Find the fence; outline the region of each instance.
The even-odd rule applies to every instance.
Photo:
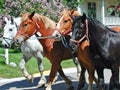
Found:
[[[105,17],[105,25],[120,25],[120,17]]]
[[[5,59],[5,63],[8,64],[9,64],[9,56],[8,49],[6,47],[4,54],[0,54],[0,57],[4,57]],[[3,40],[1,39],[2,35],[0,33],[0,41]]]
[[[8,55],[9,57],[8,49],[5,49],[5,54],[0,54],[0,56],[5,58],[5,63],[8,64],[9,64],[9,59]]]

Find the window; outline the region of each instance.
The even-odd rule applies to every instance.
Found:
[[[88,2],[88,17],[95,18],[96,18],[96,3],[94,2]]]

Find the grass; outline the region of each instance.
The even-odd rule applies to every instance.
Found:
[[[19,68],[19,63],[22,57],[22,53],[20,52],[16,53],[14,49],[9,49],[9,62],[15,62],[17,65],[15,68],[5,64],[5,59],[2,57],[0,57],[0,77],[5,78],[12,78],[19,77],[23,76],[22,73]],[[29,73],[34,74],[35,73],[39,73],[37,65],[37,60],[34,58],[33,58],[27,62],[26,67]],[[76,66],[74,65],[72,60],[66,60],[61,63],[61,64],[63,68],[66,68],[72,67]],[[46,70],[50,70],[51,66],[51,65],[48,59],[46,58],[45,57],[43,61],[44,65],[44,69]],[[0,54],[3,54],[4,52],[4,48],[0,48]]]

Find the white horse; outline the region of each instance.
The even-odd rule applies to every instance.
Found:
[[[34,37],[34,41],[33,39],[28,39],[23,45],[22,43],[21,50],[23,54],[22,58],[20,62],[19,66],[24,76],[28,81],[33,82],[34,78],[33,75],[30,75],[27,70],[25,66],[25,65],[29,59],[30,60],[33,56],[34,57],[36,58],[38,63],[38,67],[41,77],[39,82],[38,83],[38,87],[40,87],[46,84],[46,79],[43,73],[44,70],[42,61],[43,59],[43,48],[42,46],[36,38],[35,40],[35,36],[33,36],[30,38]],[[21,18],[15,18],[11,17],[10,21],[7,17],[4,18],[6,23],[4,29],[4,33],[3,37],[2,44],[4,47],[10,48],[13,43],[13,39],[15,36],[17,32],[17,27],[18,29],[21,22]]]

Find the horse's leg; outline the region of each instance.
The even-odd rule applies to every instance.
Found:
[[[75,57],[73,57],[73,61],[76,66],[77,70],[77,77],[81,76],[80,75],[81,70],[80,65],[77,58]]]
[[[88,67],[88,65],[86,66],[85,66],[88,72],[89,76],[88,80],[89,78],[89,81],[88,90],[93,90],[93,81],[95,81],[98,86],[98,81],[95,77],[94,75],[95,71],[94,66],[93,67],[92,62],[91,65],[90,63]]]
[[[88,77],[89,81],[88,90],[93,90],[93,81],[95,81],[98,85],[98,82],[94,75],[95,70],[93,64],[92,66],[92,62],[90,65],[90,62],[82,62],[82,63],[87,70],[88,71],[89,79]],[[84,73],[85,73],[84,69],[83,72]],[[84,75],[85,74],[81,75],[84,76]],[[79,87],[78,90],[80,90]],[[81,80],[83,79],[79,79]],[[78,81],[80,82],[82,81]],[[87,60],[86,59],[86,61],[87,61]],[[82,72],[81,71],[81,73],[82,73]]]
[[[58,70],[60,67],[60,63],[58,62],[54,62],[54,60],[52,61],[50,60],[52,65],[49,76],[48,84],[45,90],[52,90],[51,86],[52,86],[53,83]],[[57,61],[56,59],[55,61]]]
[[[98,87],[97,85],[98,89],[99,90],[106,90],[106,86],[104,82],[104,78],[103,71],[104,68],[102,68],[96,67],[96,69],[98,77]]]
[[[60,74],[66,82],[68,89],[70,87],[71,83],[72,82],[68,79],[67,78],[62,70],[62,68],[61,68],[59,60],[56,60],[54,61],[54,59],[52,63],[51,61],[52,65],[52,67],[50,73],[48,82],[48,86],[47,86],[46,90],[52,90],[51,86],[54,80],[57,73],[58,70]],[[56,61],[57,61],[56,63],[55,61]]]
[[[20,62],[19,66],[25,78],[32,83],[33,83],[34,77],[27,72],[25,65],[26,64],[28,60],[30,60],[31,57],[26,57],[28,56],[23,55],[22,60]]]
[[[65,80],[66,84],[68,90],[73,90],[74,88],[72,85],[72,81],[66,77],[66,76],[63,71],[61,65],[59,69],[58,70],[58,71],[63,79]]]
[[[46,79],[43,73],[44,72],[43,61],[43,57],[42,53],[38,51],[39,52],[35,53],[35,58],[37,58],[38,66],[38,67],[41,77],[38,83],[37,87],[41,87],[45,85],[46,83]]]
[[[78,89],[79,90],[84,87],[85,83],[86,83],[85,74],[86,69],[80,62],[81,68],[81,73],[79,78]]]
[[[89,78],[88,78],[89,80],[88,90],[93,90],[93,86],[92,86],[93,85],[93,81],[95,81],[98,84],[98,82],[97,79],[95,78],[94,73],[95,73],[95,69],[91,59],[91,61],[90,54],[89,53],[91,52],[89,51],[89,44],[85,44],[85,46],[84,45],[83,46],[81,46],[78,48],[78,52],[77,52],[78,55],[77,56],[78,56],[79,60],[82,60],[80,62],[82,62],[83,65],[84,65],[84,66],[87,70],[89,75]],[[88,45],[87,47],[86,45]],[[86,42],[85,42],[86,43]]]
[[[119,77],[119,66],[113,65],[111,71],[112,71],[112,75],[110,81],[109,90],[120,90]]]

